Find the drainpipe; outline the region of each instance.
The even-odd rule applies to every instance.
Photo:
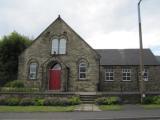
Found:
[[[69,80],[70,69],[71,68],[67,67],[67,77],[66,86],[66,90],[64,91],[68,92]]]
[[[99,80],[97,88],[98,86],[98,92],[101,91],[100,84],[101,86],[100,74],[101,70],[100,72],[100,62],[101,56],[99,56]]]

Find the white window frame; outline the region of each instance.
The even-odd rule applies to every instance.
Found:
[[[79,65],[79,79],[82,80],[86,79],[87,75],[86,77],[87,65],[85,62],[80,62]],[[82,73],[81,68],[85,68],[85,72],[83,72]],[[85,74],[85,77],[81,77],[81,74]],[[82,65],[83,65],[83,66],[82,67]]]
[[[132,71],[130,68],[123,68],[122,71],[122,81],[131,81],[131,75]],[[130,79],[124,79],[124,76],[126,78],[130,78]],[[125,73],[125,76],[124,75]],[[129,74],[129,75],[128,76],[128,74]]]
[[[144,81],[148,81],[148,76],[149,72],[147,68],[144,68],[144,75],[143,73],[144,77]]]
[[[114,71],[113,68],[106,68],[105,73],[105,81],[114,81]],[[107,79],[108,76],[109,79]],[[113,79],[111,79],[112,77]],[[108,74],[108,75],[107,76],[107,74]]]
[[[37,72],[38,64],[36,62],[32,62],[31,64],[30,62],[29,69],[29,79],[33,80],[37,79]],[[33,64],[34,66],[36,68],[33,68]],[[34,69],[36,70],[33,70]]]
[[[60,55],[66,54],[66,46],[67,40],[64,38],[59,39],[55,38],[50,42],[52,42],[51,45],[51,54],[54,54],[57,55],[55,54]],[[54,46],[54,43],[56,39],[57,41],[58,42],[56,46]],[[64,45],[61,45],[64,43],[61,41],[64,41],[65,40],[64,44],[65,43]],[[63,52],[62,50],[63,48]]]

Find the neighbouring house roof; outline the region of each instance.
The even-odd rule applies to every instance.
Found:
[[[156,58],[160,65],[160,56],[156,56]]]
[[[139,49],[96,49],[96,51],[100,54],[101,58],[100,63],[102,65],[139,65],[140,61]],[[144,65],[160,65],[156,58],[153,54],[150,49],[145,49],[143,50],[144,56]]]

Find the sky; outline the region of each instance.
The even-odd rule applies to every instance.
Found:
[[[1,39],[4,35],[7,35],[12,32],[16,31],[21,34],[27,36],[31,38],[35,38],[51,23],[60,15],[62,19],[68,23],[86,42],[96,49],[116,49],[139,48],[138,18],[137,6],[138,0],[0,0],[0,35]],[[160,55],[160,0],[143,0],[141,3],[142,34],[143,38],[143,48],[149,48],[153,51],[155,55]]]

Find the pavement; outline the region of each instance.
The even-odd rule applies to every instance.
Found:
[[[82,103],[83,107],[80,111],[71,112],[44,112],[26,113],[2,113],[1,111],[0,116],[0,120],[160,120],[160,109],[148,110],[143,109],[141,106],[137,105],[124,105],[122,110],[116,111],[82,111],[81,110],[86,108],[86,106],[89,106],[86,110],[91,109],[89,110],[96,108],[96,106],[94,106],[92,107],[89,105],[88,104],[84,105]],[[77,108],[79,108],[78,106]]]

